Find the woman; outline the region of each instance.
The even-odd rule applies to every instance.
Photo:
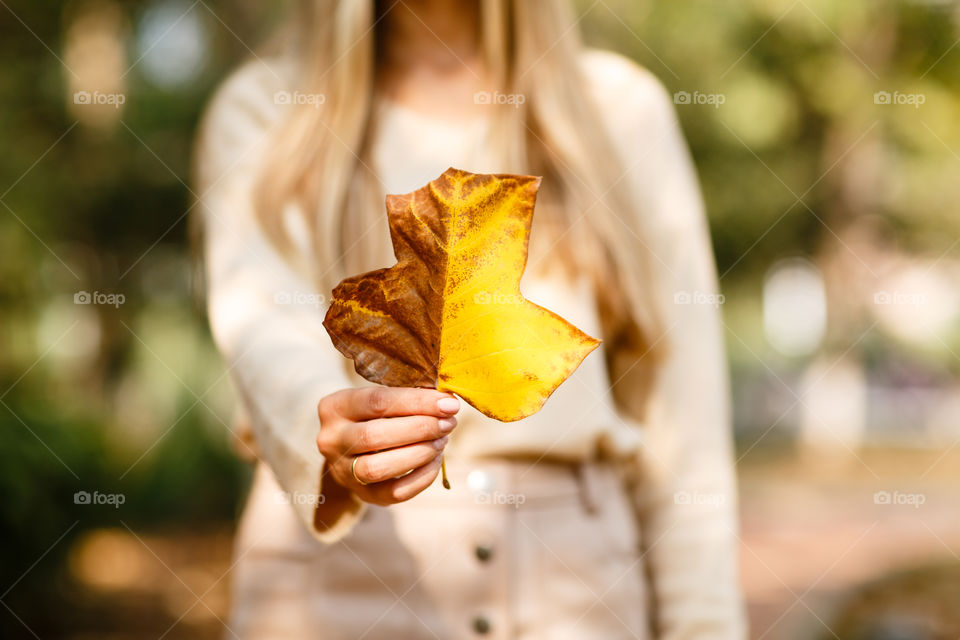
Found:
[[[561,2],[431,0],[392,2],[317,0],[300,17],[288,51],[247,64],[227,81],[209,107],[199,142],[198,184],[203,215],[211,326],[243,402],[248,445],[259,461],[237,539],[230,632],[242,638],[725,638],[745,635],[737,577],[735,498],[722,338],[716,306],[699,304],[717,285],[697,183],[667,93],[650,74],[619,56],[580,48],[570,7]],[[532,417],[509,425],[490,420],[450,395],[431,390],[376,388],[359,378],[322,330],[323,301],[340,278],[392,264],[383,195],[411,192],[453,166],[479,173],[518,173],[544,176],[534,220],[523,294],[605,341]],[[434,482],[444,455],[453,489]]]

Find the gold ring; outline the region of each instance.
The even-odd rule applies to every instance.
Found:
[[[351,469],[353,477],[360,485],[366,486],[368,483],[363,481],[357,476],[356,471],[356,466],[359,456],[354,456],[351,466]]]

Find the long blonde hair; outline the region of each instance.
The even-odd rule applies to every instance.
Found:
[[[593,278],[607,346],[615,351],[633,353],[650,369],[663,353],[663,328],[649,251],[637,251],[635,235],[643,239],[636,199],[622,175],[624,170],[603,127],[597,108],[583,89],[587,83],[579,71],[581,46],[571,7],[564,1],[481,0],[480,38],[486,64],[502,91],[525,95],[523,106],[493,109],[494,144],[502,157],[502,172],[544,175],[531,242],[531,264],[538,247],[551,246],[543,255],[572,255],[575,268],[589,272]],[[373,0],[311,0],[298,17],[298,61],[303,91],[327,96],[323,105],[295,105],[270,146],[255,194],[257,216],[267,236],[288,256],[293,250],[283,215],[288,205],[294,203],[304,215],[316,256],[325,257],[323,263],[313,260],[314,275],[323,291],[329,290],[344,277],[389,264],[390,251],[382,189],[370,166],[379,30],[375,27],[384,9]],[[586,223],[576,230],[576,243],[569,231],[582,220]]]

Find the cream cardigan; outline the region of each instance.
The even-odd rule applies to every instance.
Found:
[[[585,459],[601,451],[630,463],[639,479],[634,494],[662,638],[738,638],[746,635],[737,572],[736,493],[731,452],[728,394],[720,317],[717,305],[707,304],[717,287],[705,218],[695,174],[668,94],[651,74],[615,54],[593,51],[583,55],[589,92],[596,100],[621,156],[624,176],[643,203],[643,217],[624,221],[624,233],[642,223],[649,241],[636,250],[652,251],[667,314],[669,352],[658,378],[643,426],[615,407],[604,362],[606,344],[587,357],[576,373],[553,394],[542,411],[520,422],[505,424],[488,419],[464,403],[446,455],[461,458],[522,454],[551,459]],[[209,318],[217,345],[225,358],[253,432],[257,455],[272,469],[281,488],[298,498],[292,502],[303,523],[319,541],[333,542],[348,534],[366,506],[358,500],[323,519],[336,524],[321,531],[315,527],[315,509],[337,508],[309,499],[320,493],[324,462],[316,447],[318,399],[338,389],[366,384],[333,347],[322,326],[324,291],[318,291],[275,252],[252,218],[250,193],[267,136],[287,108],[276,92],[291,90],[289,66],[273,61],[246,64],[225,83],[209,106],[199,140],[197,167],[199,205],[203,211]],[[498,172],[483,156],[483,121],[466,126],[441,123],[395,104],[380,113],[373,168],[389,193],[405,193],[420,187],[451,165],[476,172]],[[530,268],[521,285],[524,295],[599,338],[600,323],[588,283],[534,275]]]

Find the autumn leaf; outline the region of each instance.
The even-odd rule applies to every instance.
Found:
[[[450,168],[437,179],[411,194],[387,196],[389,223],[397,265],[343,280],[335,289],[323,324],[337,349],[354,360],[357,372],[368,380],[390,386],[432,387],[455,393],[487,416],[503,421],[515,421],[537,412],[549,396],[600,343],[557,315],[524,299],[518,286],[525,267],[532,218],[540,177],[518,175],[480,175]]]

